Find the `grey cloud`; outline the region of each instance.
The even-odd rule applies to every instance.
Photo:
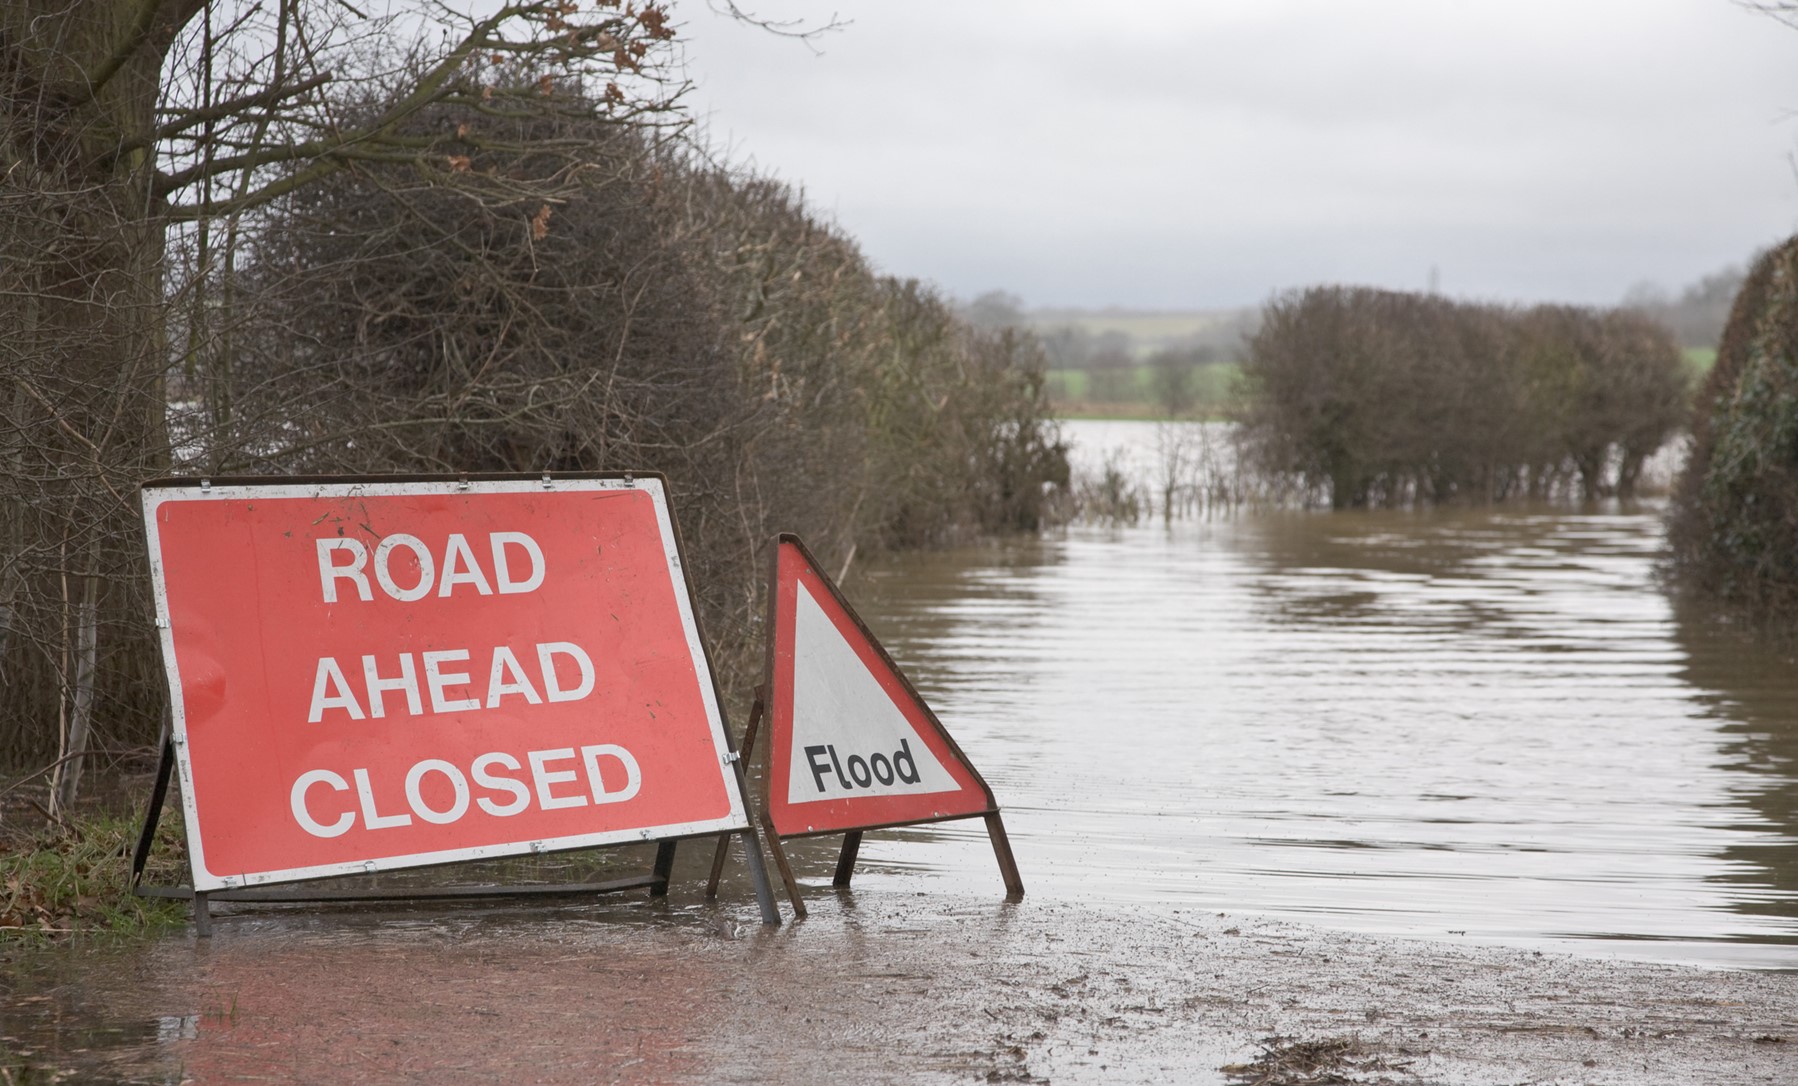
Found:
[[[1798,223],[1798,187],[1788,160],[1798,129],[1782,118],[1798,104],[1798,32],[1718,0],[1327,3],[913,3],[849,8],[853,22],[814,57],[802,47],[694,14],[687,44],[699,102],[715,135],[805,189],[891,271],[933,279],[964,296],[1001,286],[1037,303],[1207,305],[1247,302],[1317,277],[1416,286],[1439,264],[1450,287],[1498,297],[1610,300],[1641,278],[1680,284],[1779,237]]]

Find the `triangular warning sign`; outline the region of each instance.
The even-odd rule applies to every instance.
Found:
[[[782,535],[778,541],[772,586],[767,693],[770,744],[768,813],[778,834],[784,837],[865,829],[986,814],[998,810],[988,787],[918,694],[796,536]]]

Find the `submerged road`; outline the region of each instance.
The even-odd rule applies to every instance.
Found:
[[[1319,1054],[1341,1079],[1265,1078],[1264,1082],[1690,1084],[1798,1082],[1798,974],[1715,970],[1337,933],[1254,917],[914,893],[813,891],[811,919],[764,930],[746,905],[708,906],[689,893],[660,904],[631,899],[564,909],[474,907],[447,913],[266,908],[221,917],[211,941],[181,933],[141,947],[69,946],[9,955],[0,1021],[0,1081],[391,1083],[710,1083],[1119,1082],[1226,1083],[1257,1081],[1266,1052]]]

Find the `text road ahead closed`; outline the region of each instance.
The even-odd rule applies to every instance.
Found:
[[[746,825],[659,480],[565,479],[553,483],[514,481],[152,487],[144,492],[165,648],[177,701],[177,736],[197,890],[534,850],[712,832]]]

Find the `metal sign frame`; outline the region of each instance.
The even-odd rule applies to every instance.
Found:
[[[152,480],[142,487],[157,619],[170,697],[159,771],[133,862],[133,886],[141,896],[192,898],[201,934],[209,933],[208,900],[327,901],[595,893],[646,886],[654,897],[666,893],[677,840],[743,834],[763,922],[780,923],[761,857],[752,801],[725,715],[710,655],[693,602],[694,584],[668,500],[666,480],[657,473],[565,473],[286,477],[178,478]],[[366,498],[480,494],[587,493],[635,489],[650,494],[682,630],[698,679],[698,697],[710,732],[729,809],[722,818],[621,829],[256,872],[239,877],[215,875],[206,868],[186,743],[186,706],[170,613],[157,509],[169,501],[300,498]],[[658,841],[654,867],[649,875],[574,886],[461,886],[412,891],[290,890],[270,889],[280,884],[513,855],[586,849]],[[146,887],[139,885],[165,798],[168,778],[179,769],[194,885],[190,887]]]
[[[876,822],[849,828],[835,828],[783,835],[776,828],[770,811],[772,802],[774,743],[770,740],[764,786],[768,793],[761,811],[762,828],[797,917],[807,915],[783,842],[785,837],[811,837],[842,833],[844,840],[832,883],[838,889],[850,886],[864,831],[982,817],[1010,900],[1022,898],[1024,888],[994,794],[984,778],[836,584],[797,535],[783,532],[775,539],[770,555],[765,627],[766,649],[763,684],[757,688],[741,750],[746,763],[752,758],[763,718],[777,719],[774,710],[780,594],[780,556],[782,547],[792,545],[877,657],[891,673],[951,755],[971,777],[986,799],[985,809],[931,817]],[[707,892],[715,892],[723,867],[727,841],[718,841]]]

